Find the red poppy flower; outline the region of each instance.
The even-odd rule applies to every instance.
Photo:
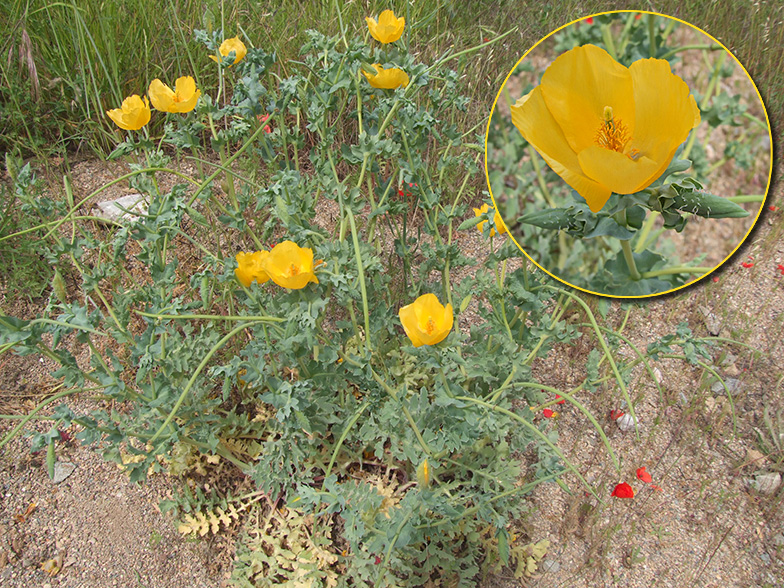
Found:
[[[556,394],[557,405],[558,404],[564,404],[566,401],[560,395]]]
[[[271,115],[267,114],[266,115],[262,115],[258,117],[259,121],[262,123],[266,122],[270,117],[270,116]],[[263,131],[266,133],[272,133],[272,129],[271,128],[269,124],[265,125]]]
[[[617,485],[611,494],[611,496],[619,498],[634,498],[634,491],[630,485],[624,482]]]
[[[642,16],[641,14],[637,14],[635,17],[635,20],[639,20]]]
[[[769,210],[774,212],[778,210],[780,208],[774,205],[770,205],[769,208]]]
[[[713,282],[719,282],[719,277],[717,276],[715,276],[712,278]]]
[[[619,410],[611,410],[610,415],[610,419],[612,420],[616,420],[625,414],[623,412]]]
[[[636,474],[639,479],[644,482],[649,484],[652,483],[652,478],[650,474],[646,471],[646,467],[644,466],[636,470]]]
[[[543,408],[543,416],[546,418],[552,418],[557,415],[557,413],[549,408],[545,408],[544,410]]]
[[[754,266],[754,263],[752,262],[744,262],[740,265],[745,268],[750,268]]]
[[[784,265],[780,264],[778,264],[777,267],[777,271],[778,271],[784,275]]]
[[[589,17],[585,19],[585,22],[590,25],[593,24],[593,18],[591,17]]]

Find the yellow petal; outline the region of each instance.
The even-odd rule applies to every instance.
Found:
[[[246,46],[244,44],[238,37],[228,39],[224,40],[219,49],[220,54],[225,57],[229,55],[233,51],[235,54],[235,58],[233,64],[237,64],[246,56],[247,52]]]
[[[271,280],[279,286],[291,289],[302,289],[310,282],[319,283],[314,271],[314,254],[311,248],[302,248],[290,241],[284,241],[274,247],[264,261],[264,269]]]
[[[392,10],[384,10],[379,16],[378,23],[375,19],[368,17],[366,20],[371,36],[378,41],[385,44],[396,41],[401,37],[405,27],[405,17],[396,18]]]
[[[415,347],[421,347],[424,343],[419,335],[419,330],[417,326],[417,321],[416,314],[413,303],[400,308],[399,313],[399,318],[406,334],[409,338],[414,346]]]
[[[699,124],[700,120],[699,110],[687,84],[679,77],[672,73],[668,61],[659,59],[643,59],[634,62],[629,69],[634,83],[634,99],[636,106],[635,134],[630,147],[635,149],[642,155],[663,163],[679,145],[685,141],[691,130]]]
[[[370,74],[362,70],[362,72],[368,80],[371,86],[380,89],[396,89],[399,87],[406,87],[409,83],[409,77],[403,70],[396,68],[384,68],[379,64],[372,64],[377,71],[376,75]]]
[[[439,343],[449,334],[453,325],[453,311],[451,305],[443,306],[434,294],[430,293],[418,297],[411,306],[413,310],[413,323],[409,322],[408,326],[403,325],[416,347],[415,338],[420,344],[433,345]],[[409,330],[416,336],[412,338]]]
[[[175,85],[175,102],[173,106],[175,112],[184,113],[189,112],[195,108],[198,99],[201,94],[200,90],[196,89],[195,80],[190,76],[184,76],[177,79]]]
[[[173,112],[172,108],[174,101],[175,92],[171,90],[168,86],[162,83],[161,80],[156,78],[150,84],[148,91],[150,99],[154,108],[160,111],[169,112]]]
[[[562,130],[548,109],[544,101],[540,87],[536,87],[533,91],[518,100],[511,109],[513,122],[523,136],[545,160],[548,164],[561,178],[584,198],[593,212],[599,212],[611,195],[610,189],[585,175],[581,167],[576,154],[569,144]]]
[[[647,186],[655,179],[655,175],[661,164],[643,155],[634,160],[625,154],[594,145],[580,152],[578,159],[585,174],[618,194],[631,194]]]
[[[151,114],[149,107],[149,100],[145,97],[143,101],[139,95],[134,95],[125,98],[120,108],[107,111],[107,115],[121,128],[125,130],[139,130],[149,122]]]
[[[544,72],[540,86],[547,107],[562,131],[573,151],[579,152],[595,143],[597,131],[603,119],[604,108],[608,106],[613,109],[614,118],[626,125],[630,136],[634,135],[635,106],[633,80],[628,69],[614,60],[606,51],[593,45],[587,45],[569,50],[557,58]]]

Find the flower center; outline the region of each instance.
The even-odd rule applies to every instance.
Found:
[[[426,331],[428,335],[431,335],[435,329],[435,323],[432,317],[429,317],[427,323],[426,327]]]
[[[299,274],[299,269],[296,265],[292,263],[290,266],[289,271],[289,277],[293,277]]]
[[[627,128],[620,119],[614,119],[613,110],[611,106],[605,106],[601,123],[596,135],[595,141],[598,146],[614,151],[622,153],[631,139]]]

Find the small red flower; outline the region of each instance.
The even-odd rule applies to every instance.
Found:
[[[740,265],[745,268],[750,268],[754,266],[754,263],[752,262],[744,262]]]
[[[774,212],[779,210],[779,207],[778,207],[774,205],[771,205],[767,208],[769,208],[769,210]]]
[[[641,14],[637,14],[635,17],[635,20],[639,20],[642,16]]]
[[[258,117],[260,122],[263,123],[267,121],[270,117],[270,116],[271,115],[267,114]],[[272,133],[272,129],[271,129],[270,125],[265,125],[263,129],[265,133]]]
[[[557,413],[549,408],[545,408],[544,410],[543,408],[543,416],[546,418],[552,418],[557,415]]]
[[[560,395],[556,394],[557,405],[558,404],[564,404],[566,401]]]
[[[654,484],[651,484],[651,488],[656,491],[662,492],[663,490],[662,488]]]
[[[377,565],[378,565],[381,563],[382,559],[380,556],[376,555],[375,558],[374,564]]]
[[[489,42],[490,40],[489,38],[485,37],[483,39],[484,42]]]
[[[778,264],[777,267],[777,271],[779,271],[783,276],[784,274],[784,265],[780,264]]]
[[[612,420],[616,420],[625,414],[623,412],[619,410],[611,410],[610,415],[610,419]]]
[[[644,482],[648,484],[652,484],[652,478],[650,474],[646,471],[646,467],[644,466],[637,469],[636,474],[639,479]]]
[[[712,279],[712,281],[716,283],[719,282],[719,278],[718,276],[714,276]]]
[[[634,491],[630,485],[624,482],[617,485],[611,494],[611,496],[619,498],[634,498]]]
[[[589,17],[585,19],[585,22],[590,25],[593,24],[593,18],[591,17]]]

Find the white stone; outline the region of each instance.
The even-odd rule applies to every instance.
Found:
[[[775,493],[781,485],[782,481],[781,474],[774,472],[772,473],[768,473],[757,475],[751,484],[760,494],[771,495]]]
[[[141,214],[146,214],[148,209],[148,204],[143,194],[130,194],[116,199],[99,202],[92,208],[92,214],[101,218],[107,221],[118,222],[138,217]],[[125,212],[122,208],[137,214],[132,215]]]
[[[67,462],[57,462],[54,467],[54,476],[52,480],[54,484],[59,484],[70,476],[74,471],[76,467],[73,463]]]
[[[620,417],[616,421],[617,426],[620,430],[626,432],[634,430],[635,425],[639,423],[634,420],[630,414],[626,413]]]

